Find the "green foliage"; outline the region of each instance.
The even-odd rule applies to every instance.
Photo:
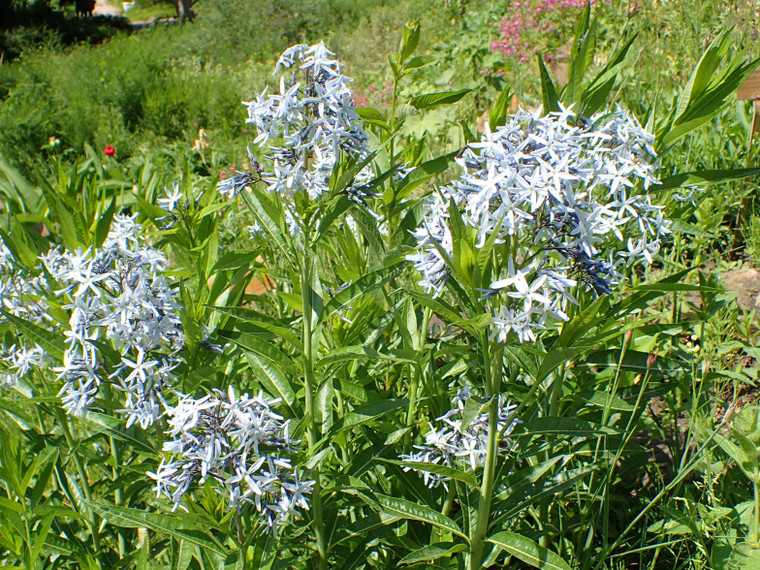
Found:
[[[0,236],[23,272],[33,272],[38,256],[56,245],[73,250],[101,246],[116,213],[132,214],[171,261],[167,276],[179,294],[185,342],[176,390],[198,395],[227,387],[282,399],[277,409],[305,448],[294,458],[318,483],[303,517],[268,535],[251,507],[230,511],[210,479],[188,491],[187,511],[171,511],[150,489],[144,473],[156,470],[166,437],[162,427],[127,426],[107,381],[94,409],[79,418],[63,413],[57,372],[67,342],[62,332],[73,311],[49,291],[51,327],[2,311],[0,343],[37,343],[56,361],[0,393],[0,564],[38,568],[259,568],[532,567],[552,569],[745,567],[760,558],[760,440],[755,392],[760,368],[754,314],[742,314],[704,262],[722,267],[743,229],[749,254],[759,256],[755,148],[746,146],[748,108],[729,97],[756,63],[731,57],[732,31],[708,43],[700,60],[687,51],[703,38],[701,21],[724,22],[709,9],[667,6],[657,13],[648,2],[622,26],[618,3],[603,4],[578,16],[566,83],[540,58],[528,71],[489,52],[486,38],[502,6],[472,1],[426,30],[413,21],[391,34],[350,33],[357,21],[377,31],[419,11],[421,6],[354,2],[262,3],[254,10],[239,0],[199,3],[197,23],[114,38],[108,46],[25,54],[18,62],[0,67]],[[449,171],[464,143],[505,123],[514,93],[521,103],[570,106],[587,116],[617,101],[650,118],[665,153],[659,193],[674,234],[650,275],[631,270],[618,296],[596,298],[581,291],[567,321],[549,325],[536,343],[494,342],[483,314],[483,293],[507,258],[492,240],[479,245],[453,202],[449,209],[454,242],[451,278],[438,298],[424,293],[408,262],[424,195],[451,180]],[[349,46],[366,41],[376,52],[353,54],[354,62],[388,65],[356,70],[362,84],[388,82],[384,104],[358,109],[374,149],[363,162],[343,156],[323,197],[286,200],[258,185],[242,191],[239,202],[224,201],[215,190],[220,173],[241,157],[247,135],[240,98],[249,99],[267,82],[274,53],[292,41],[318,39],[331,30]],[[496,410],[499,394],[518,404],[513,450],[476,469],[399,461],[451,407],[451,396],[464,385],[476,394],[462,411],[463,422]],[[350,199],[345,190],[366,164],[373,168],[365,205]],[[169,212],[157,200],[176,182],[184,207]],[[448,477],[447,485],[428,488],[411,468]],[[103,349],[105,370],[119,366],[119,351]],[[190,149],[199,128],[209,131],[205,145]],[[677,14],[685,24],[663,28],[659,23]],[[292,234],[289,218],[295,212],[302,224]],[[96,150],[114,144],[115,158]],[[653,35],[674,47],[669,56]]]

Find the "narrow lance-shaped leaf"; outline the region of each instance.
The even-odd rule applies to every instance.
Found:
[[[428,564],[434,560],[461,552],[466,551],[467,547],[463,544],[450,542],[439,542],[416,550],[407,555],[398,562],[401,564],[410,564],[423,563]]]
[[[301,374],[300,370],[295,363],[296,361],[280,350],[272,343],[250,334],[243,334],[238,337],[230,338],[231,341],[248,353],[254,353],[258,356],[266,359],[282,369],[284,371],[297,376]]]
[[[541,81],[543,106],[544,113],[553,112],[559,112],[559,100],[556,87],[545,65],[541,54],[539,53],[537,56]]]
[[[128,444],[134,450],[153,455],[157,451],[142,439],[134,435],[125,427],[124,422],[116,418],[97,412],[89,411],[85,414],[77,417],[79,421],[98,432]]]
[[[496,99],[492,104],[489,110],[489,127],[491,131],[495,131],[500,126],[505,124],[509,106],[511,99],[511,93],[508,87],[501,91]]]
[[[405,267],[404,263],[399,263],[390,267],[381,269],[364,276],[351,285],[349,285],[330,299],[321,313],[321,320],[323,321],[337,311],[345,307],[359,297],[381,286],[401,273]]]
[[[275,364],[270,361],[265,361],[257,354],[250,352],[246,352],[246,358],[256,378],[271,395],[282,399],[283,403],[289,407],[292,413],[296,414],[298,407],[294,391],[285,376]]]
[[[622,70],[628,67],[630,49],[638,34],[633,34],[610,58],[608,62],[605,66],[589,83],[584,89],[581,99],[582,104],[580,114],[583,116],[591,116],[599,109],[605,105],[607,98],[617,81],[618,75]]]
[[[116,526],[126,528],[148,528],[162,535],[169,535],[181,540],[185,540],[202,548],[221,555],[226,554],[226,549],[210,536],[204,529],[202,525],[184,520],[182,516],[147,512],[139,509],[123,507],[93,501],[85,500],[83,501],[102,517]]]
[[[411,98],[410,104],[418,110],[427,109],[440,105],[456,103],[472,90],[468,88],[454,91],[431,93]]]
[[[472,473],[444,465],[423,462],[405,461],[393,461],[385,460],[400,465],[403,467],[408,467],[420,471],[432,473],[455,480],[461,481],[472,488],[478,488],[478,481]]]
[[[425,162],[417,166],[403,179],[399,183],[396,190],[396,200],[402,199],[415,189],[435,176],[446,171],[454,162],[458,152],[453,152]]]
[[[675,174],[664,179],[659,184],[653,185],[649,188],[649,193],[658,192],[671,189],[691,186],[717,184],[727,181],[752,177],[760,174],[760,168],[740,168],[738,169],[728,169],[706,170]]]
[[[389,514],[399,517],[424,522],[445,530],[466,540],[467,537],[455,522],[446,516],[428,507],[403,499],[380,494],[376,494],[377,500],[383,511]]]
[[[58,361],[63,361],[63,357],[66,349],[65,344],[60,337],[53,334],[49,331],[39,326],[24,319],[15,316],[1,309],[0,312],[3,316],[17,331],[25,336],[30,337],[51,356]]]
[[[540,546],[535,542],[521,535],[510,532],[500,532],[488,538],[487,541],[502,549],[523,562],[541,570],[571,570],[570,566],[555,553],[548,549]]]
[[[680,96],[674,114],[676,120],[684,114],[690,103],[696,100],[707,88],[713,75],[717,69],[721,61],[728,51],[730,43],[730,35],[732,28],[725,30],[712,41],[699,60]]]
[[[265,314],[248,307],[237,307],[231,306],[227,307],[206,305],[214,310],[233,318],[240,323],[233,323],[240,331],[251,330],[245,327],[245,322],[255,327],[269,332],[273,335],[281,338],[297,350],[301,350],[301,343],[299,338],[288,325],[287,323],[282,323]],[[220,332],[224,335],[224,330]]]
[[[255,189],[253,190],[243,190],[240,194],[257,222],[287,259],[292,259],[291,249],[288,244],[272,211],[274,208],[266,203],[267,198],[257,193]]]

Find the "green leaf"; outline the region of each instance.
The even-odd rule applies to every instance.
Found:
[[[138,205],[138,210],[144,215],[155,222],[155,221],[168,215],[170,213],[151,203],[137,193],[133,193]]]
[[[368,107],[357,107],[355,110],[359,117],[365,120],[375,122],[385,122],[385,117],[381,112],[376,109]]]
[[[102,517],[114,525],[123,528],[148,528],[162,535],[169,535],[179,540],[185,540],[202,548],[223,556],[227,550],[222,546],[207,533],[203,524],[175,514],[171,515],[167,514],[152,513],[139,509],[117,506],[85,499],[84,502]]]
[[[545,114],[551,112],[560,112],[559,101],[556,87],[550,76],[548,71],[545,65],[541,53],[537,54],[542,89],[543,111]]]
[[[731,28],[725,30],[712,41],[703,54],[697,64],[681,94],[679,97],[674,114],[677,118],[684,115],[691,103],[698,99],[704,92],[707,88],[713,75],[728,51],[730,44],[730,33],[733,29]]]
[[[112,199],[110,204],[104,213],[97,219],[93,235],[93,244],[95,248],[100,248],[106,239],[109,233],[111,224],[112,221],[117,209],[117,203],[115,199]]]
[[[623,370],[639,374],[649,373],[654,376],[659,377],[677,376],[688,373],[690,368],[674,360],[659,356],[648,366],[650,359],[650,353],[632,350],[627,350],[621,361],[619,348],[609,350],[595,351],[584,358],[582,362],[577,363],[578,366],[608,368],[615,368],[619,367]]]
[[[33,488],[30,498],[31,505],[33,509],[37,507],[45,491],[53,471],[56,466],[56,462],[58,458],[59,452],[58,448],[48,448],[43,453],[44,457],[42,464],[43,466]]]
[[[672,292],[676,291],[687,292],[706,292],[719,293],[723,290],[719,288],[693,284],[681,283],[655,282],[657,283],[642,284],[631,289],[634,291],[649,291]]]
[[[372,108],[360,107],[355,109],[356,112],[363,121],[379,126],[388,131],[390,128],[382,113]]]
[[[462,132],[462,136],[464,140],[467,145],[478,141],[478,137],[473,133],[466,121],[460,119],[459,124]]]
[[[404,70],[410,70],[420,68],[428,65],[432,63],[436,60],[435,56],[429,55],[422,55],[420,56],[416,56],[412,58],[405,62],[403,66]]]
[[[724,452],[737,464],[750,481],[755,482],[760,481],[760,473],[758,473],[758,453],[756,448],[750,444],[753,450],[747,449],[747,445],[741,445],[742,441],[739,446],[729,438],[721,434],[717,434],[713,438],[723,452]],[[730,436],[737,438],[737,432],[732,431]]]
[[[585,88],[582,97],[582,106],[580,114],[587,117],[593,115],[597,110],[605,105],[608,96],[615,84],[619,73],[624,69],[628,67],[629,59],[628,55],[630,48],[637,37],[639,33],[635,33],[609,58],[608,62],[604,67],[589,83]]]
[[[84,414],[76,417],[81,422],[98,432],[129,444],[134,450],[143,452],[154,455],[157,451],[145,441],[132,434],[125,426],[125,422],[117,418],[108,415],[93,411],[89,411]],[[143,434],[146,432],[138,431],[137,433]]]
[[[571,570],[570,566],[555,553],[548,549],[540,546],[532,540],[518,534],[504,531],[493,535],[486,540],[494,544],[516,558],[527,564],[543,570]]]
[[[461,552],[466,551],[467,547],[463,544],[450,542],[440,542],[414,551],[402,558],[399,562],[401,564],[426,563],[440,558],[449,556]]]
[[[172,563],[171,570],[186,570],[192,562],[194,553],[196,548],[195,546],[183,540],[173,541],[172,556]]]
[[[706,170],[676,174],[662,180],[660,184],[652,185],[649,189],[650,193],[658,192],[671,189],[692,186],[707,185],[721,183],[730,180],[741,179],[756,176],[760,173],[760,168],[740,168],[738,169],[728,169]]]
[[[568,82],[564,91],[562,99],[566,106],[573,104],[578,108],[582,95],[581,84],[586,71],[593,60],[596,44],[596,19],[588,25],[588,17],[590,10],[590,3],[587,3],[583,15],[579,19],[570,59]]]
[[[472,323],[463,317],[452,308],[450,304],[447,304],[437,299],[433,298],[428,294],[408,289],[404,292],[423,305],[432,309],[435,315],[447,323],[462,329],[468,332],[474,336],[478,335],[478,330]]]
[[[680,114],[673,112],[658,130],[656,138],[656,149],[669,146],[679,139],[712,119],[729,103],[728,97],[739,88],[760,63],[760,58],[744,64],[740,56],[727,63],[721,63],[729,42],[727,33],[716,39],[714,43],[727,42],[710,56],[718,60],[701,61],[694,73],[704,75],[699,81],[695,78],[686,106]],[[697,94],[696,86],[709,80],[709,84]],[[722,69],[715,77],[711,77],[717,69]],[[685,99],[683,94],[680,103]],[[714,47],[711,45],[708,52]]]
[[[444,465],[435,464],[423,462],[405,461],[385,460],[385,461],[414,469],[418,471],[422,471],[432,473],[455,480],[461,481],[472,488],[477,488],[479,485],[477,480],[473,474],[465,471]]]
[[[378,359],[389,360],[396,362],[404,362],[412,364],[416,362],[414,359],[400,357],[392,354],[384,354],[371,348],[361,345],[354,345],[333,349],[329,354],[317,361],[315,365],[315,370],[332,364],[356,360]]]
[[[318,234],[314,239],[314,243],[319,242],[324,235],[330,228],[335,220],[339,218],[343,213],[351,207],[353,203],[344,193],[329,202],[319,219]]]
[[[465,405],[461,415],[461,423],[464,428],[469,427],[473,420],[478,416],[484,412],[489,405],[490,400],[482,401],[475,397],[470,397],[465,403]]]
[[[11,252],[14,258],[19,261],[27,268],[36,266],[38,259],[38,253],[31,242],[26,239],[27,235],[25,230],[21,224],[17,223],[18,215],[10,219],[11,227],[8,234],[0,228],[0,239],[7,247]]]
[[[60,337],[37,325],[11,314],[4,310],[0,309],[0,313],[4,316],[11,325],[16,328],[17,332],[38,344],[51,356],[58,361],[63,361],[65,350],[65,344]]]
[[[24,514],[25,512],[24,506],[15,501],[13,501],[4,497],[0,496],[0,509],[4,509],[19,513],[20,514]]]
[[[403,64],[408,57],[416,50],[420,37],[420,22],[412,22],[405,25],[402,34],[402,38],[399,53],[398,63]]]
[[[264,330],[270,332],[288,342],[296,349],[300,349],[301,342],[296,334],[289,328],[278,321],[265,314],[248,307],[235,307],[211,306],[214,310],[230,316],[243,323],[247,323]],[[237,327],[243,330],[241,327]]]
[[[206,206],[199,212],[198,217],[200,220],[215,212],[223,209],[227,207],[228,203],[224,202],[213,202]]]
[[[243,190],[240,195],[250,211],[260,226],[266,233],[270,239],[277,247],[287,260],[292,258],[291,249],[287,242],[278,222],[279,218],[275,205],[269,202],[269,197],[254,190]]]
[[[500,505],[502,510],[497,518],[493,522],[494,526],[504,525],[514,517],[530,506],[537,504],[546,498],[550,499],[559,496],[564,490],[572,487],[577,483],[590,475],[597,467],[594,467],[580,471],[565,471],[553,477],[545,477],[533,482],[529,481],[517,486],[512,487],[509,498]]]
[[[255,353],[258,357],[262,357],[280,368],[282,371],[287,372],[295,376],[300,376],[301,373],[294,360],[271,343],[251,334],[244,334],[238,337],[230,339],[233,343],[249,353]]]
[[[383,268],[371,273],[367,274],[332,297],[325,307],[321,314],[320,322],[322,322],[339,310],[342,309],[360,297],[381,286],[400,274],[406,267],[406,263],[398,263],[390,267]],[[320,323],[315,321],[315,326]]]
[[[35,530],[36,536],[34,540],[34,544],[30,556],[30,560],[37,560],[43,547],[45,546],[47,537],[49,533],[51,525],[55,516],[55,515],[51,513],[44,516]]]
[[[462,286],[471,293],[480,286],[477,277],[479,270],[477,262],[477,253],[471,238],[472,228],[464,222],[459,209],[452,198],[449,203],[449,226],[451,231],[453,247],[452,246],[451,268],[454,275]]]
[[[411,99],[410,104],[418,110],[427,109],[441,105],[454,103],[460,100],[467,94],[473,90],[471,89],[459,89],[461,90],[452,91],[431,93],[414,97]]]
[[[295,409],[296,399],[295,394],[290,384],[280,370],[269,361],[264,360],[256,354],[251,352],[246,352],[246,358],[257,380],[263,385],[264,389],[272,395],[282,399],[283,403],[289,407],[291,412],[295,413]]]
[[[377,502],[385,513],[399,517],[412,520],[416,520],[427,523],[450,532],[468,541],[468,538],[454,521],[440,513],[426,506],[420,505],[404,499],[389,496],[381,494],[376,494]]]
[[[544,435],[555,434],[566,435],[569,437],[592,437],[602,435],[614,435],[619,432],[611,428],[580,419],[563,417],[539,417],[527,421],[522,425],[523,429],[520,435]]]
[[[391,411],[404,408],[408,405],[408,400],[404,399],[389,399],[387,400],[379,400],[359,407],[345,415],[340,423],[336,425],[334,429],[343,429],[365,423],[386,414]]]
[[[220,271],[236,270],[243,267],[248,268],[250,267],[251,263],[255,261],[259,254],[259,250],[234,250],[226,253],[217,261],[209,273],[214,274]]]
[[[673,220],[669,229],[673,232],[676,233],[706,238],[717,239],[717,234],[711,232],[705,227],[695,224],[683,221],[684,220]]]
[[[334,166],[332,175],[330,179],[330,191],[331,195],[336,195],[346,189],[353,182],[356,177],[377,155],[379,151],[374,151],[360,161],[346,152],[342,152],[340,156],[341,160],[337,161]]]
[[[403,179],[399,183],[396,190],[396,199],[401,200],[422,184],[433,178],[433,177],[446,171],[454,162],[458,152],[453,152],[425,162],[417,166]]]
[[[511,93],[508,88],[504,88],[496,99],[492,104],[489,110],[489,127],[491,131],[495,131],[500,126],[506,125],[506,119],[511,99]]]
[[[589,348],[584,346],[578,347],[571,346],[569,347],[559,346],[548,351],[542,361],[537,374],[536,380],[540,382],[542,381],[557,368],[561,365],[571,360]]]
[[[4,176],[6,180],[0,180],[0,192],[4,193],[9,199],[16,201],[19,206],[26,212],[39,213],[41,204],[42,194],[41,190],[25,179],[19,171],[3,160],[0,160],[0,171]]]

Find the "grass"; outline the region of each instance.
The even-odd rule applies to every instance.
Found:
[[[172,18],[176,16],[176,10],[170,5],[161,3],[143,7],[137,4],[130,9],[125,11],[125,15],[131,23],[144,22],[148,22],[162,18]]]

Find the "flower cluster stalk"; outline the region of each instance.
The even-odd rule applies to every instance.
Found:
[[[92,500],[92,496],[88,478],[86,472],[79,456],[75,450],[76,446],[71,433],[67,416],[60,407],[55,407],[55,411],[74,461],[81,484],[83,493],[85,498],[88,502]],[[96,554],[96,560],[99,568],[103,568],[102,562],[100,558],[101,548],[99,526],[96,516],[90,505],[87,505],[87,517],[88,523],[92,537],[93,546]]]
[[[484,332],[481,341],[484,365],[486,395],[489,399],[488,408],[488,437],[486,455],[478,505],[476,525],[470,539],[470,549],[469,566],[470,570],[476,570],[481,568],[484,544],[490,521],[490,512],[495,480],[496,464],[498,452],[498,408],[499,402],[498,394],[502,369],[501,354],[497,360],[496,355],[492,353],[490,340],[488,334]]]
[[[312,294],[313,270],[311,260],[307,253],[302,261],[301,286],[303,325],[302,331],[303,351],[303,363],[305,398],[305,411],[309,422],[307,430],[307,436],[310,456],[316,453],[316,447],[320,438],[320,425],[314,405],[315,392],[316,388],[314,378],[314,332]],[[311,473],[314,481],[312,491],[311,508],[313,512],[314,531],[317,545],[319,569],[327,569],[328,550],[327,539],[324,521],[319,467],[317,465]]]

